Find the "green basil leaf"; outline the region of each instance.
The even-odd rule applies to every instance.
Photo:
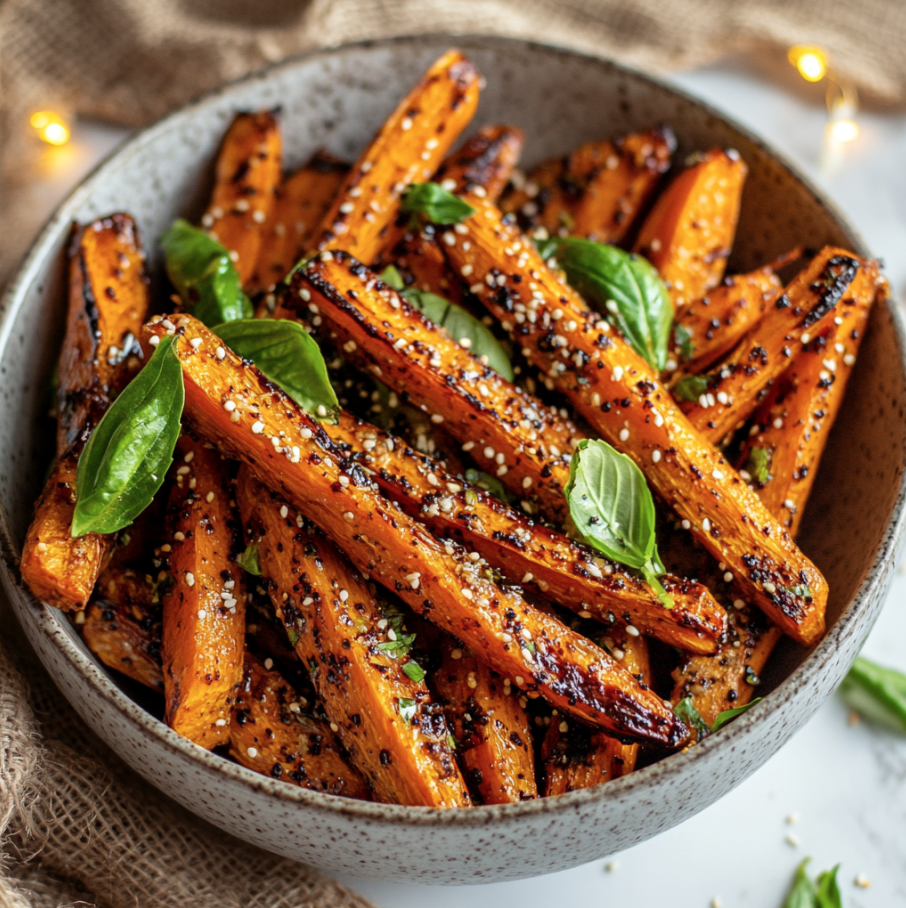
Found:
[[[534,239],[533,241],[540,256],[547,262],[552,258],[556,258],[559,242],[559,237],[547,237],[543,239]]]
[[[291,646],[295,647],[298,642],[300,638],[299,632],[294,628],[288,628],[287,631],[289,641]]]
[[[763,485],[771,480],[772,448],[763,446],[753,446],[750,450],[742,469],[750,474],[755,481]]]
[[[458,223],[473,214],[475,209],[467,203],[435,182],[410,185],[402,197],[401,211],[423,216],[429,222],[441,225]]]
[[[840,863],[831,870],[822,872],[816,879],[817,901],[818,908],[842,908],[842,897],[837,879]]]
[[[656,548],[654,502],[643,473],[628,456],[621,454],[603,440],[586,440],[580,441],[572,458],[566,495],[572,521],[581,540],[618,562],[640,571],[668,608],[674,604],[657,579],[657,575],[665,572]]]
[[[760,697],[752,700],[748,703],[741,706],[722,711],[716,718],[711,727],[711,733],[716,732],[733,719],[740,715],[764,699]]]
[[[692,333],[685,325],[679,324],[675,324],[673,329],[674,343],[679,349],[684,362],[692,359],[694,352],[694,346],[692,342]]]
[[[841,685],[840,692],[845,702],[860,715],[892,731],[906,733],[906,675],[896,670],[879,665],[859,656]]]
[[[814,596],[809,586],[805,584],[800,584],[792,586],[784,586],[780,588],[789,593],[790,595],[801,598],[810,598]]]
[[[279,386],[307,411],[319,418],[336,421],[339,410],[339,402],[329,379],[326,365],[317,343],[297,322],[277,319],[244,319],[219,325],[216,329],[218,335],[237,355],[250,360],[270,380]]]
[[[792,888],[782,908],[818,908],[817,891],[807,872],[807,866],[811,858],[805,858],[798,866],[795,874]]]
[[[380,274],[380,280],[399,293],[405,290],[405,284],[401,275],[396,267],[392,265],[388,265]]]
[[[411,721],[417,711],[417,704],[415,700],[410,698],[398,698],[398,708],[399,714],[407,726],[411,725]]]
[[[188,311],[208,327],[213,328],[225,322],[254,317],[252,304],[242,290],[240,281],[227,249],[202,230],[178,218],[160,239],[164,250],[166,271]]]
[[[679,381],[673,389],[673,394],[676,399],[689,402],[698,402],[699,398],[708,390],[708,377],[701,375],[692,375],[684,378]]]
[[[465,473],[465,477],[466,481],[492,496],[502,502],[509,504],[513,504],[513,498],[503,484],[498,478],[473,468],[468,468]],[[477,503],[477,497],[475,502],[468,502],[472,504]]]
[[[90,532],[113,533],[131,524],[151,502],[165,479],[179,434],[184,400],[183,371],[173,345],[176,337],[170,336],[162,340],[149,361],[112,404],[90,437],[79,459],[76,480],[77,499],[71,533],[74,538]]]
[[[674,708],[674,713],[682,722],[696,731],[698,740],[701,741],[711,733],[711,730],[698,711],[690,697],[687,697],[680,700]]]
[[[257,545],[249,544],[241,554],[236,557],[236,563],[246,572],[255,576],[260,576],[262,572],[260,567],[259,550]]]
[[[666,366],[673,316],[673,307],[664,283],[653,266],[645,259],[615,247],[576,237],[557,238],[556,258],[568,281],[586,300],[608,316],[635,350],[656,370],[661,371]]]
[[[414,683],[419,683],[425,678],[425,672],[415,661],[410,660],[401,667],[403,671]]]

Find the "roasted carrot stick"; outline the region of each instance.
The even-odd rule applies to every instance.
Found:
[[[542,759],[544,766],[544,797],[591,787],[627,775],[634,770],[638,754],[638,745],[627,745],[561,715],[555,710],[542,745]],[[647,644],[644,638],[630,636],[623,630],[617,629],[605,639],[604,644],[613,655],[621,654],[621,661],[642,683],[651,684],[651,678]]]
[[[513,583],[533,589],[562,606],[609,624],[632,625],[642,632],[691,652],[713,652],[726,629],[724,612],[704,586],[669,576],[661,578],[675,604],[667,610],[653,590],[634,574],[551,529],[534,524],[512,508],[443,469],[437,462],[412,450],[404,442],[343,413],[337,426],[325,427],[333,440],[368,468],[381,490],[410,514],[436,531],[479,553]]]
[[[523,229],[543,227],[552,235],[565,234],[585,237],[603,243],[616,243],[622,240],[668,168],[677,143],[670,130],[656,129],[647,132],[618,137],[613,140],[586,144],[565,156],[544,162],[529,173],[528,177],[502,199],[500,208],[505,212],[517,214]]]
[[[232,712],[229,737],[230,753],[241,764],[259,773],[313,790],[369,801],[372,793],[364,776],[350,764],[328,722],[317,719],[303,712],[297,693],[277,671],[267,669],[250,654],[246,653],[243,679]]]
[[[281,165],[281,137],[279,123],[275,112],[237,113],[225,136],[216,163],[214,188],[209,206],[202,220],[202,227],[227,249],[243,286],[248,285],[255,271],[264,233],[263,226],[268,219],[274,206],[275,191],[280,181]]]
[[[676,382],[688,375],[700,373],[729,352],[775,301],[782,291],[782,284],[769,266],[749,273],[725,278],[721,284],[702,298],[693,300],[677,310],[674,325],[674,360],[680,364],[679,370],[670,380]]]
[[[241,536],[231,503],[233,493],[230,468],[216,452],[185,434],[177,444],[174,466],[175,481],[169,498],[168,519],[172,541],[161,547],[172,581],[163,598],[163,658],[167,724],[183,736],[208,749],[229,741],[229,712],[242,677],[245,625],[245,575],[232,559]]]
[[[456,640],[446,635],[441,644],[442,663],[433,676],[433,684],[445,707],[445,713],[457,744],[457,751],[471,790],[480,804],[499,804],[529,800],[538,797],[529,716],[520,699],[525,695],[513,688],[510,681],[486,666]]]
[[[349,165],[323,151],[318,151],[307,164],[285,179],[276,190],[271,213],[262,226],[262,239],[255,266],[255,272],[249,283],[255,289],[270,290],[285,277],[309,247],[316,231],[336,196],[349,169]]]
[[[735,150],[724,151],[715,149],[693,158],[690,164],[660,196],[642,226],[634,248],[655,266],[666,283],[675,307],[679,308],[688,302],[702,297],[720,283],[734,239],[739,213],[742,191],[748,168]]]
[[[479,75],[473,64],[460,51],[450,50],[437,60],[391,115],[347,176],[338,195],[323,221],[317,249],[344,249],[366,264],[374,262],[393,238],[390,228],[398,216],[402,193],[413,183],[430,180],[453,143],[474,115],[479,96]]]
[[[416,612],[463,641],[521,689],[542,695],[559,708],[616,734],[669,747],[681,746],[689,732],[655,694],[642,690],[632,676],[593,645],[552,618],[528,606],[516,591],[497,587],[463,549],[451,542],[440,543],[392,503],[382,498],[356,464],[342,465],[342,453],[332,444],[320,425],[251,366],[224,348],[216,336],[196,320],[182,314],[172,330],[156,317],[144,327],[143,340],[150,345],[171,332],[175,337],[174,348],[182,364],[186,390],[186,418],[204,438],[215,439],[222,452],[248,464],[259,479],[305,513],[315,515],[322,529],[359,569],[398,594]]]
[[[692,425],[714,442],[719,442],[754,412],[758,405],[761,392],[786,369],[812,335],[818,333],[835,319],[834,311],[861,267],[871,267],[844,250],[826,246],[787,287],[769,312],[740,341],[727,359],[707,375],[707,388],[695,400],[683,402],[682,407]]]
[[[314,685],[334,729],[356,765],[372,785],[377,799],[383,802],[438,807],[466,806],[470,802],[449,743],[440,705],[431,702],[429,691],[408,660],[402,628],[394,629],[360,575],[319,531],[243,469],[240,474],[237,490],[248,542],[258,546],[262,573],[267,578],[274,608],[286,627],[300,659],[309,666]]]
[[[474,195],[466,195],[477,211],[463,222],[466,229],[443,249],[455,269],[470,268],[476,295],[522,347],[527,358],[552,378],[598,435],[634,459],[654,489],[692,530],[701,543],[737,577],[757,604],[795,640],[809,645],[823,634],[827,586],[819,571],[802,553],[718,451],[691,427],[647,363],[598,315],[589,311],[577,293],[557,278],[527,240],[504,222],[498,209]],[[809,596],[800,594],[807,585]]]
[[[568,465],[578,434],[572,424],[485,365],[346,253],[333,252],[312,261],[304,271],[297,272],[282,297],[282,310],[318,313],[347,359],[371,371],[378,379],[430,414],[433,421],[455,436],[481,469],[497,477],[534,512],[540,510],[553,521],[565,518],[564,488],[568,480]]]
[[[20,570],[34,596],[67,611],[85,608],[115,538],[91,533],[73,540],[71,530],[76,498],[75,481],[78,459],[87,438],[106,410],[111,398],[126,384],[140,365],[136,340],[149,305],[148,283],[138,231],[131,217],[115,213],[76,230],[70,248],[69,273],[69,314],[59,366],[57,460],[36,507],[23,548]]]

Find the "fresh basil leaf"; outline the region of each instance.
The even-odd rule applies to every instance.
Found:
[[[410,660],[401,667],[403,671],[414,683],[420,683],[425,677],[425,672],[415,661]]]
[[[688,726],[693,728],[696,732],[698,740],[701,741],[711,733],[711,730],[698,711],[690,697],[687,697],[680,700],[674,708],[675,715]]]
[[[823,872],[816,878],[817,900],[818,908],[842,908],[842,897],[837,879],[840,864],[837,864],[832,870]]]
[[[495,477],[476,469],[471,468],[466,470],[465,477],[466,481],[484,491],[500,501],[505,503],[512,504],[512,497],[501,481]],[[473,504],[477,503],[477,497],[475,502],[469,502]]]
[[[807,866],[811,858],[805,858],[798,866],[795,874],[792,888],[782,908],[818,908],[817,891],[807,872]]]
[[[621,454],[603,440],[587,440],[580,441],[572,458],[566,495],[572,521],[581,539],[589,545],[616,561],[641,572],[646,582],[654,588],[662,602],[670,609],[674,603],[657,579],[657,575],[665,572],[656,548],[654,502],[643,473],[628,456]]]
[[[559,242],[559,237],[546,237],[543,239],[534,239],[533,241],[540,256],[547,262],[552,258],[556,258]]]
[[[131,524],[151,502],[165,478],[179,434],[184,400],[183,371],[174,347],[175,337],[170,335],[162,340],[147,364],[122,392],[107,411],[90,437],[79,458],[76,480],[77,499],[71,532],[74,538],[90,532],[113,533]]]
[[[674,342],[679,349],[684,362],[692,359],[694,352],[694,346],[692,343],[692,333],[685,325],[679,324],[675,324],[673,330]]]
[[[615,247],[576,237],[557,238],[556,258],[568,281],[586,300],[608,316],[635,350],[656,370],[663,370],[667,361],[673,314],[673,307],[664,283],[653,266],[643,258]]]
[[[673,394],[676,399],[689,402],[698,402],[699,398],[708,390],[708,380],[706,376],[700,375],[692,375],[684,378],[679,381],[673,389]]]
[[[257,545],[249,544],[241,554],[236,557],[236,563],[246,572],[255,576],[260,576],[262,572],[260,567],[259,550]]]
[[[407,726],[411,725],[411,721],[417,711],[417,704],[415,700],[410,698],[398,698],[398,710],[401,717]]]
[[[842,684],[839,692],[846,703],[861,716],[890,730],[906,734],[906,675],[896,670],[879,665],[859,656]]]
[[[289,641],[291,646],[295,647],[298,642],[300,638],[299,632],[294,628],[288,628],[287,631]]]
[[[716,718],[711,727],[711,732],[717,732],[729,722],[749,709],[764,699],[760,697],[752,700],[748,703],[741,706],[722,711]]]
[[[380,273],[380,280],[399,293],[405,290],[405,283],[397,268],[393,265],[389,265]]]
[[[178,218],[161,238],[167,273],[188,311],[208,327],[213,328],[225,322],[252,318],[254,312],[251,303],[242,290],[240,281],[227,249],[202,230]]]
[[[279,386],[307,411],[321,419],[336,421],[339,411],[339,402],[329,379],[326,365],[317,343],[297,322],[279,319],[244,319],[219,325],[216,329],[218,335],[237,355],[250,360],[270,380]]]
[[[402,197],[401,211],[423,216],[429,222],[441,225],[458,223],[473,214],[476,209],[435,182],[410,185]]]
[[[763,485],[771,480],[772,448],[763,446],[753,446],[750,450],[742,469],[749,473],[755,481]]]

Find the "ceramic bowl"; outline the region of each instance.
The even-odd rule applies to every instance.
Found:
[[[365,803],[310,792],[259,775],[207,752],[176,735],[119,689],[81,642],[66,617],[32,599],[19,581],[18,554],[53,446],[42,413],[63,329],[65,244],[69,224],[124,209],[134,214],[143,231],[153,276],[160,278],[160,253],[155,240],[177,214],[198,219],[211,186],[213,156],[235,111],[282,106],[287,166],[298,165],[319,147],[352,159],[427,66],[451,44],[466,50],[488,79],[475,125],[508,121],[526,131],[527,164],[594,139],[668,122],[679,136],[678,162],[690,152],[715,146],[736,147],[750,168],[731,268],[748,270],[799,244],[814,248],[833,242],[865,254],[861,241],[820,195],[764,144],[700,102],[647,77],[594,57],[512,39],[434,36],[341,47],[301,57],[208,95],[134,137],[77,188],[44,229],[5,299],[0,328],[0,515],[4,558],[3,583],[33,646],[62,691],[94,731],[145,778],[205,819],[258,846],[332,870],[385,879],[432,883],[467,883],[514,879],[567,868],[626,848],[689,818],[737,785],[768,759],[813,714],[849,669],[883,603],[903,530],[903,468],[906,448],[904,330],[892,306],[876,309],[808,509],[801,545],[827,575],[831,591],[828,636],[810,652],[782,645],[765,675],[766,700],[703,744],[607,785],[528,803],[449,811]]]

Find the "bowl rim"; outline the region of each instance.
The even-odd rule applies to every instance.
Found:
[[[59,611],[35,599],[20,580],[18,547],[13,540],[2,499],[0,503],[0,547],[9,591],[18,596],[36,629],[46,636],[90,687],[123,717],[175,755],[280,800],[367,821],[424,827],[481,827],[510,821],[521,816],[577,809],[600,800],[630,796],[638,789],[682,779],[686,767],[720,750],[728,754],[778,706],[808,684],[809,677],[820,674],[836,654],[838,641],[852,630],[865,610],[884,589],[889,571],[906,538],[906,476],[904,472],[876,555],[856,593],[835,623],[797,669],[781,681],[773,692],[738,718],[727,729],[686,750],[605,785],[519,803],[458,808],[439,808],[360,801],[305,789],[272,779],[209,752],[180,736],[128,697],[62,625]],[[58,240],[60,224],[71,220],[69,212],[83,202],[110,163],[122,162],[204,106],[213,104],[240,86],[267,79],[274,73],[340,53],[435,41],[460,42],[473,46],[518,47],[585,60],[633,80],[650,85],[696,106],[739,133],[790,173],[850,236],[857,254],[868,255],[863,239],[836,208],[794,164],[737,121],[681,88],[605,56],[542,41],[466,32],[437,32],[334,44],[306,51],[211,89],[137,132],[112,151],[71,190],[46,221],[5,291],[0,308],[0,350],[5,349],[26,293]],[[888,305],[902,369],[906,374],[906,319],[896,305]]]

